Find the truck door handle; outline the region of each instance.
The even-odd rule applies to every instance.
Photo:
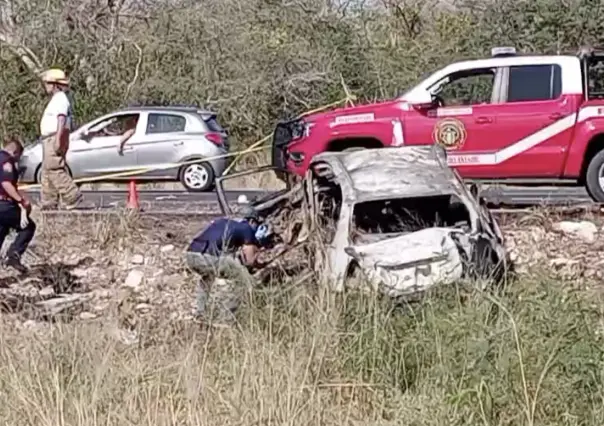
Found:
[[[490,117],[480,116],[482,117],[477,117],[475,121],[478,124],[488,124],[493,122],[493,119]]]
[[[549,118],[552,120],[558,120],[562,118],[564,116],[561,113],[557,112],[558,113],[553,113],[549,115]]]

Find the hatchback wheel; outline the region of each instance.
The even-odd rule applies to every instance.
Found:
[[[194,192],[204,192],[209,190],[213,187],[214,181],[214,171],[211,165],[207,163],[198,163],[196,164],[192,164],[182,167],[180,174],[180,179],[181,183],[187,191]]]

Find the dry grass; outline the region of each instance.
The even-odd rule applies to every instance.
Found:
[[[302,287],[283,293],[257,296],[242,314],[240,329],[203,332],[194,324],[179,325],[164,319],[146,331],[164,336],[151,344],[125,348],[117,345],[103,323],[60,326],[38,336],[2,329],[0,388],[0,413],[7,424],[21,425],[172,424],[320,424],[324,425],[365,424],[415,424],[419,425],[482,424],[530,425],[539,424],[602,424],[602,359],[598,310],[573,295],[566,294],[556,282],[524,282],[512,292],[496,299],[461,288],[432,296],[421,308],[397,313],[388,303],[371,298],[336,297]]]
[[[524,276],[498,294],[477,292],[469,282],[436,291],[420,304],[401,307],[373,295],[334,295],[313,281],[291,287],[276,283],[253,293],[241,311],[237,328],[208,330],[191,321],[176,319],[170,314],[187,309],[174,301],[192,299],[193,279],[182,270],[180,250],[194,231],[203,224],[171,219],[160,221],[132,216],[80,218],[48,217],[40,221],[40,231],[34,252],[47,254],[47,263],[95,254],[95,265],[114,272],[115,283],[108,283],[104,275],[96,272],[88,277],[90,287],[117,288],[130,266],[122,262],[137,252],[146,255],[148,269],[181,276],[181,282],[159,288],[149,280],[147,288],[170,296],[155,302],[151,315],[140,315],[135,325],[140,337],[138,345],[125,345],[115,340],[114,329],[121,314],[109,308],[96,320],[23,327],[16,314],[4,315],[0,332],[0,418],[9,425],[213,425],[217,424],[360,425],[602,425],[604,420],[603,402],[602,305],[597,293],[588,300],[568,282],[551,280],[534,270],[531,279]],[[171,255],[159,255],[157,247],[170,242],[177,246]]]

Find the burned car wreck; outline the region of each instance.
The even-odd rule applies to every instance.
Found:
[[[350,277],[362,275],[374,289],[393,297],[406,296],[427,290],[437,284],[449,284],[464,278],[486,277],[500,280],[509,266],[502,235],[494,218],[475,193],[468,190],[457,173],[447,165],[445,150],[437,145],[371,149],[343,153],[327,152],[314,157],[305,178],[292,187],[251,202],[282,241],[274,251],[275,259],[287,256],[287,264],[305,262],[307,268],[332,285],[334,290],[342,291]],[[228,204],[222,184],[225,180],[268,169],[263,168],[225,176],[217,180],[218,197],[225,214],[236,214],[236,209]]]

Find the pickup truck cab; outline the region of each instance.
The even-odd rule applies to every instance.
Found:
[[[278,124],[273,136],[272,165],[302,177],[314,156],[324,151],[341,151],[392,146],[440,144],[446,148],[448,164],[456,168],[464,179],[518,184],[559,183],[585,186],[591,197],[600,203],[604,201],[604,79],[598,78],[604,59],[604,54],[590,49],[582,49],[578,55],[549,55],[537,56],[517,55],[514,48],[495,48],[491,58],[456,62],[438,70],[396,99],[372,104],[337,109]]]

